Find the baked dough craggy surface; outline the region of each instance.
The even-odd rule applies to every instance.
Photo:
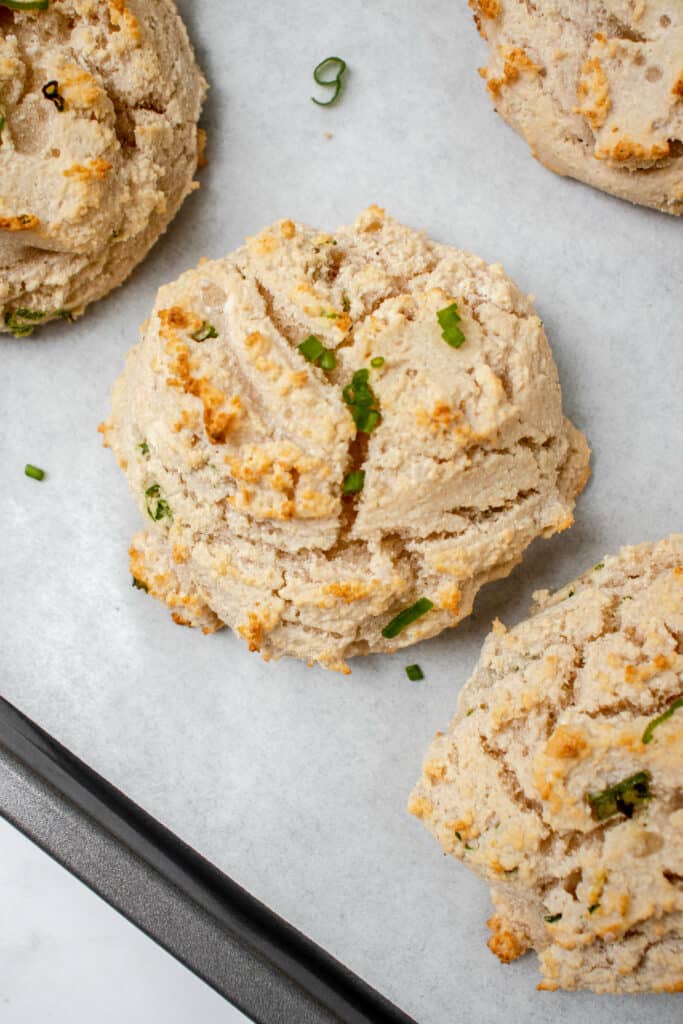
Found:
[[[481,70],[498,113],[527,140],[534,156],[557,173],[571,176],[621,197],[677,215],[683,213],[683,5],[673,0],[542,0],[470,0],[479,29],[488,41],[490,52],[488,67]]]
[[[537,950],[544,979],[540,988],[587,988],[598,992],[683,991],[683,534],[661,542],[623,549],[553,595],[538,593],[533,616],[509,632],[496,622],[473,675],[460,696],[457,713],[447,732],[436,735],[409,806],[448,851],[487,879],[496,909],[489,946],[506,963],[532,947]]]
[[[122,282],[170,222],[192,187],[198,152],[198,119],[206,86],[196,62],[184,27],[172,0],[52,0],[48,9],[19,13],[0,6],[0,328],[22,336],[55,316],[74,316]]]
[[[575,497],[587,480],[589,452],[584,437],[563,416],[556,369],[540,319],[500,267],[431,240],[371,207],[352,224],[331,235],[285,220],[265,230],[227,259],[203,263],[160,291],[154,310],[114,390],[111,420],[102,428],[129,480],[149,528],[132,542],[132,575],[173,608],[176,621],[212,629],[227,623],[266,657],[288,654],[345,671],[347,656],[392,650],[434,635],[468,615],[481,584],[508,574],[532,539],[570,527]],[[353,380],[359,370],[381,419],[374,429],[358,430],[348,400],[356,397]],[[456,302],[465,343],[455,349],[445,342],[436,314]],[[393,638],[381,631],[401,611],[426,598],[435,606]],[[337,367],[326,370],[307,360],[297,347],[312,335],[335,358]],[[363,490],[343,494],[343,482],[365,473]]]

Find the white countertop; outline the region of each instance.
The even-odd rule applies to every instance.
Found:
[[[119,1024],[122,1020],[130,1024],[186,1024],[193,1019],[205,1024],[247,1024],[244,1016],[5,821],[0,818],[0,904],[2,908],[0,935],[0,1019],[3,1024]]]

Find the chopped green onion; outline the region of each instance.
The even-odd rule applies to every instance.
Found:
[[[410,681],[419,681],[424,679],[424,675],[419,665],[417,664],[412,664],[407,666],[405,670],[407,676]]]
[[[386,625],[382,631],[382,636],[390,640],[394,638],[414,622],[423,616],[434,607],[433,602],[426,598],[421,598],[412,605],[402,611]]]
[[[437,319],[439,324],[442,329],[442,338],[452,347],[457,349],[463,345],[466,339],[459,325],[461,319],[458,313],[457,303],[454,303],[437,312]]]
[[[170,520],[173,518],[171,510],[167,501],[160,496],[160,485],[154,484],[145,491],[146,501],[146,506],[149,516],[153,521],[157,522],[166,517]]]
[[[337,364],[335,351],[331,350],[325,350],[321,356],[318,363],[321,369],[328,371],[334,370]]]
[[[149,452],[149,447],[147,442],[148,441],[144,440],[138,444],[137,447],[143,456],[148,456]]]
[[[44,479],[45,473],[41,468],[34,466],[30,464],[26,464],[24,472],[26,476],[36,480],[41,481]]]
[[[597,902],[588,907],[588,912],[589,914],[593,914],[596,910],[600,908],[601,904]]]
[[[385,361],[384,357],[379,356],[371,359],[371,364],[370,362],[371,367],[375,368],[379,368],[383,366]]]
[[[643,733],[642,740],[642,744],[649,744],[653,738],[654,730],[665,721],[672,717],[676,710],[683,707],[683,698],[678,698],[661,714],[652,720],[648,725]]]
[[[466,713],[466,717],[468,717],[472,715],[475,711],[475,708],[470,708]]]
[[[197,342],[202,342],[208,339],[218,337],[218,334],[213,325],[209,324],[208,322],[204,321],[201,327],[190,335],[191,338]]]
[[[303,342],[299,344],[298,349],[307,361],[312,362],[316,362],[321,356],[325,352],[325,348],[320,340],[314,335],[309,335]]]
[[[604,568],[604,562],[600,562],[593,566],[593,570],[591,571],[595,571],[600,570]]]
[[[354,407],[352,414],[357,430],[368,434],[372,432],[380,422],[380,414],[375,410],[370,410],[362,408],[359,409]]]
[[[333,94],[328,101],[320,101],[312,97],[311,98],[314,103],[321,106],[329,106],[335,103],[338,98],[342,88],[342,79],[347,67],[346,62],[340,58],[336,57],[328,57],[319,63],[314,70],[313,75],[315,82],[319,85],[325,87],[332,87],[334,90]],[[338,68],[336,76],[331,79],[326,79],[321,77],[322,73],[327,66],[335,66]]]
[[[63,112],[65,108],[65,101],[59,92],[59,85],[57,80],[51,80],[42,87],[42,93],[44,97],[54,103],[55,107],[59,112]]]
[[[73,322],[75,319],[71,310],[61,309],[56,311],[55,315],[60,318],[66,321]]]
[[[462,836],[460,832],[456,830],[454,834],[461,843],[462,841]]]
[[[143,590],[144,592],[148,592],[148,586],[142,581],[135,577],[132,577],[132,586],[137,589]]]
[[[303,342],[298,345],[299,350],[306,360],[318,366],[325,371],[335,370],[337,364],[335,351],[326,349],[318,337],[314,335],[309,335]]]
[[[345,386],[342,392],[342,398],[347,405],[358,431],[370,433],[376,428],[381,418],[377,405],[377,399],[369,385],[369,371],[366,367],[354,372],[351,384]]]
[[[593,816],[597,821],[603,821],[618,813],[624,814],[627,818],[631,817],[638,806],[652,797],[649,786],[651,777],[649,771],[641,771],[598,793],[587,793],[586,798],[591,808]]]
[[[48,10],[49,4],[49,0],[0,0],[0,7],[4,7],[14,11]]]
[[[351,308],[350,298],[344,293],[342,295],[342,310],[347,313],[349,313]]]
[[[359,492],[363,489],[365,480],[365,471],[361,470],[351,472],[344,477],[342,488],[343,494],[354,494]]]
[[[5,314],[4,321],[6,325],[14,335],[16,337],[25,337],[31,335],[35,326],[35,322],[42,320],[46,317],[47,313],[34,311],[26,309],[17,309],[19,310],[7,311]]]
[[[561,919],[563,915],[562,913],[558,913],[550,915],[544,916],[544,921],[550,924],[555,923]]]
[[[6,122],[6,120],[5,116],[0,114],[0,137],[1,135],[3,130]]]

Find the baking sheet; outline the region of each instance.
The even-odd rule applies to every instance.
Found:
[[[681,434],[683,229],[680,221],[627,204],[546,172],[492,110],[475,68],[486,60],[464,0],[361,2],[186,0],[180,4],[211,87],[205,111],[210,163],[175,224],[131,280],[77,324],[52,326],[28,340],[3,340],[0,433],[2,694],[226,872],[424,1024],[451,1020],[557,1022],[673,1023],[681,1014],[676,996],[596,997],[586,994],[538,994],[535,957],[502,968],[486,948],[487,887],[449,859],[404,808],[431,734],[447,723],[495,614],[509,624],[524,616],[534,589],[560,585],[623,543],[654,539],[682,528]],[[331,230],[374,201],[438,239],[500,262],[523,289],[535,293],[559,367],[567,413],[586,431],[594,450],[594,476],[578,506],[576,526],[550,541],[537,541],[513,576],[482,592],[473,616],[454,631],[390,658],[356,660],[350,680],[290,661],[265,664],[227,630],[210,637],[174,626],[164,608],[131,587],[126,551],[139,520],[124,479],[95,429],[108,412],[108,392],[159,286],[205,256],[221,257],[271,220],[289,216]],[[345,94],[339,106],[324,110],[311,103],[313,66],[332,53],[349,61]],[[417,660],[425,672],[425,682],[408,683],[403,666]],[[22,476],[26,461],[48,470],[42,485]]]

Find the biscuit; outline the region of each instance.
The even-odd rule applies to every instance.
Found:
[[[508,632],[498,621],[485,643],[479,663],[460,696],[457,713],[447,732],[435,737],[409,806],[450,854],[462,860],[489,883],[496,912],[489,922],[494,934],[488,944],[504,963],[534,947],[544,978],[540,989],[590,989],[596,992],[683,992],[683,533],[660,542],[622,549],[552,596],[538,592],[531,617]]]
[[[683,8],[680,3],[645,0],[548,0],[541,3],[523,3],[518,0],[470,0],[480,32],[489,41],[489,66],[480,70],[497,111],[528,142],[533,156],[557,174],[570,176],[627,200],[679,216],[683,211]]]
[[[57,317],[72,319],[123,281],[166,228],[191,188],[198,155],[198,119],[206,86],[179,15],[172,0],[51,0],[49,8],[23,12],[0,8],[0,330],[25,337],[37,326]]]
[[[431,240],[372,207],[332,235],[284,219],[223,260],[206,261],[163,289],[114,390],[111,419],[102,428],[130,482],[149,529],[132,543],[133,575],[154,595],[173,607],[175,619],[210,630],[227,623],[266,657],[288,654],[347,672],[347,657],[396,649],[434,635],[468,615],[481,584],[508,574],[532,539],[570,527],[575,497],[587,480],[589,452],[584,437],[564,418],[557,373],[541,321],[500,267]]]

